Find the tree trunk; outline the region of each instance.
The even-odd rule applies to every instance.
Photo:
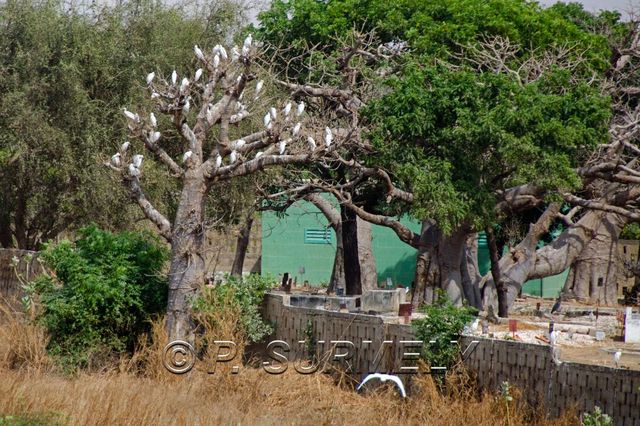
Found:
[[[242,276],[244,263],[248,246],[250,241],[250,235],[254,218],[252,209],[248,215],[245,222],[238,235],[234,260],[232,266],[231,275],[238,276]]]
[[[205,280],[205,263],[202,254],[204,250],[204,229],[203,225],[204,203],[204,197],[206,189],[205,179],[200,169],[187,169],[184,179],[184,183],[171,237],[172,246],[167,309],[167,332],[171,340],[182,339],[192,340],[191,307],[191,300]]]
[[[465,244],[463,257],[461,262],[462,280],[462,284],[465,297],[471,306],[473,306],[482,311],[482,299],[479,287],[479,284],[482,278],[479,271],[478,260],[478,255],[477,234],[473,233],[468,236]]]
[[[563,291],[566,296],[573,297],[584,302],[598,302],[609,305],[617,304],[617,263],[618,258],[617,247],[619,233],[627,222],[627,218],[614,214],[607,214],[603,219],[589,242],[573,263]]]
[[[337,208],[328,200],[320,194],[310,194],[304,197],[308,201],[314,204],[323,214],[334,231],[336,236],[336,250],[332,272],[327,292],[334,293],[336,288],[346,289],[345,279],[342,222],[341,215]]]
[[[429,304],[433,302],[436,287],[446,291],[447,295],[454,304],[461,306],[464,299],[464,293],[462,281],[462,262],[465,249],[467,236],[469,232],[465,226],[456,230],[450,235],[445,235],[433,221],[423,221],[416,267],[415,285],[412,303],[416,307],[423,303]]]
[[[500,258],[497,243],[493,230],[490,226],[485,229],[489,249],[491,266],[491,272],[497,293],[498,305],[498,316],[504,318],[508,318],[508,311],[509,307],[507,299],[507,290],[501,277],[500,267],[499,262]]]
[[[345,289],[346,287],[344,263],[344,254],[342,230],[341,223],[335,228],[336,240],[336,252],[335,254],[331,277],[327,291],[329,293],[335,292],[336,288],[340,288]]]
[[[343,242],[343,252],[345,276],[346,287],[345,292],[348,295],[357,295],[362,294],[361,269],[358,248],[358,231],[357,214],[346,207],[341,207],[342,228]]]
[[[0,245],[4,248],[11,248],[13,245],[13,239],[11,231],[10,212],[8,208],[3,208],[0,212]]]
[[[461,264],[468,234],[468,229],[461,228],[456,230],[449,236],[441,234],[438,246],[438,259],[440,266],[441,287],[445,290],[449,299],[457,306],[462,306],[464,298],[464,292],[462,286],[462,277]]]
[[[372,247],[372,233],[371,224],[365,221],[356,215],[357,227],[358,254],[361,274],[361,292],[377,288],[377,271],[375,259]]]

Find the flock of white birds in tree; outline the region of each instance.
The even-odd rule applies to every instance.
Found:
[[[168,110],[172,112],[178,110],[186,117],[192,107],[190,94],[193,87],[201,88],[203,92],[207,90],[207,82],[198,83],[203,77],[204,69],[216,75],[226,75],[229,66],[234,63],[242,63],[246,64],[252,49],[253,41],[252,35],[248,35],[243,42],[241,50],[234,46],[230,56],[225,47],[218,44],[212,49],[210,57],[196,44],[193,49],[196,58],[203,64],[203,68],[198,68],[192,80],[185,76],[179,82],[179,76],[176,70],[172,71],[168,82],[157,78],[155,71],[146,75],[146,84],[151,92],[151,98],[161,102],[178,100]],[[315,139],[309,134],[304,134],[302,121],[299,121],[305,110],[305,103],[301,101],[297,103],[290,101],[285,104],[281,116],[275,106],[271,106],[263,118],[263,124],[271,136],[276,136],[271,143],[275,146],[275,150],[257,151],[253,158],[258,159],[267,154],[285,155],[294,141],[301,137],[306,140],[307,147],[312,154],[318,148]],[[158,120],[154,113],[150,112],[148,121],[142,120],[139,115],[124,108],[123,112],[129,122],[129,130],[140,129],[145,145],[153,151],[162,135],[157,129]],[[112,156],[110,162],[113,167],[119,169],[124,165],[131,177],[140,177],[143,157],[139,154],[131,156],[131,163],[126,166],[127,151],[131,143],[125,142],[117,153]],[[229,117],[229,123],[236,123],[250,115],[245,105],[241,101],[244,95],[243,73],[242,70],[235,81],[238,92],[234,105],[234,114]],[[190,160],[197,161],[196,136],[185,122],[181,132],[189,144],[189,149],[182,155],[182,162],[189,167]],[[244,139],[239,139],[229,144],[228,164],[231,165],[242,159],[252,150]],[[325,150],[331,149],[334,136],[330,128],[326,126],[324,134]],[[206,119],[212,123],[216,107],[210,103],[203,110]],[[264,80],[259,80],[255,85],[253,99],[257,100],[263,90]],[[225,151],[215,155],[215,169],[223,167]],[[161,91],[166,86],[168,92]],[[160,110],[167,112],[167,108]]]

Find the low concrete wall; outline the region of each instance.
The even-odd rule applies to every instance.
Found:
[[[597,405],[613,417],[616,425],[640,425],[640,372],[571,362],[554,363],[550,346],[464,336],[460,342],[462,348],[466,348],[473,341],[479,342],[465,354],[465,364],[470,372],[475,375],[479,386],[489,391],[496,391],[504,380],[521,389],[532,404],[544,404],[550,416],[556,416],[572,406],[577,408],[579,412],[590,411]],[[286,295],[271,294],[266,297],[264,309],[265,318],[275,325],[274,338],[288,342],[292,349],[304,347],[297,342],[304,339],[308,324],[312,324],[315,340],[345,340],[354,342],[356,349],[354,361],[357,371],[366,371],[370,370],[384,340],[398,341],[415,339],[411,326],[385,323],[382,317],[288,306]],[[376,371],[397,370],[401,364],[402,346],[393,344],[394,350],[385,356]],[[371,340],[371,344],[361,345],[362,340]]]

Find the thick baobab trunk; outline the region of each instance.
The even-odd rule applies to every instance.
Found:
[[[362,275],[358,247],[358,231],[357,214],[346,207],[342,207],[341,212],[343,247],[343,251],[345,278],[346,287],[344,292],[348,295],[357,295],[362,294],[362,283],[361,279]]]
[[[502,257],[500,261],[500,269],[502,273],[502,278],[507,288],[507,298],[508,306],[512,306],[524,283],[528,280],[547,277],[561,273],[576,261],[598,233],[598,229],[602,226],[607,227],[617,223],[619,219],[614,219],[615,213],[608,213],[596,210],[589,211],[577,222],[564,231],[558,238],[548,245],[536,250],[536,245],[539,240],[548,230],[550,225],[557,216],[559,209],[559,205],[555,203],[550,205],[536,223],[531,225],[529,232],[524,240]],[[483,278],[484,286],[483,291],[484,307],[491,305],[496,309],[497,301],[495,286],[489,274]],[[593,281],[589,281],[588,286],[592,285]],[[572,278],[573,283],[577,280]]]
[[[596,229],[592,238],[573,263],[563,291],[566,296],[575,298],[584,302],[599,302],[605,304],[612,305],[617,303],[617,263],[618,258],[617,247],[619,233],[627,222],[626,218],[616,214],[608,214],[603,217],[602,221]]]
[[[238,276],[242,276],[244,263],[248,246],[250,241],[250,235],[254,219],[252,210],[248,215],[242,228],[241,228],[237,238],[236,251],[231,271],[231,275]]]
[[[199,169],[190,169],[185,173],[184,183],[171,237],[172,246],[167,311],[167,331],[170,339],[191,339],[191,300],[204,280],[205,276],[205,263],[202,255],[204,247],[204,230],[203,226],[204,198],[206,186],[204,177]]]
[[[372,233],[371,224],[356,216],[357,226],[358,256],[360,265],[361,277],[361,288],[362,292],[377,288],[377,271],[375,259],[372,248]]]
[[[442,288],[453,303],[459,306],[463,304],[464,296],[461,265],[469,231],[464,227],[457,229],[450,235],[445,235],[432,221],[424,221],[422,225],[421,241],[417,260],[414,293],[412,304],[417,306],[423,303],[430,304],[433,300],[435,288]]]

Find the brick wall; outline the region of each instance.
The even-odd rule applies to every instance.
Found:
[[[479,341],[465,356],[465,364],[470,372],[475,376],[480,388],[495,392],[504,380],[521,389],[528,400],[533,404],[543,403],[551,416],[557,416],[565,409],[575,406],[579,412],[590,411],[597,405],[613,418],[616,425],[640,425],[640,371],[635,371],[567,362],[554,363],[550,346],[464,336],[460,343],[464,349],[474,341]],[[331,312],[306,308],[288,306],[286,295],[272,294],[267,296],[264,307],[264,317],[275,325],[274,338],[288,342],[294,349],[298,340],[304,340],[308,320],[313,324],[314,336],[317,340],[344,340],[353,341],[356,347],[354,362],[358,371],[367,371],[374,361],[376,352],[383,340],[413,340],[414,336],[410,326],[399,324],[386,324],[381,317],[347,313]],[[382,361],[377,371],[389,370],[398,371],[402,347],[394,344],[394,351]],[[364,339],[373,341],[370,345],[359,344]]]

